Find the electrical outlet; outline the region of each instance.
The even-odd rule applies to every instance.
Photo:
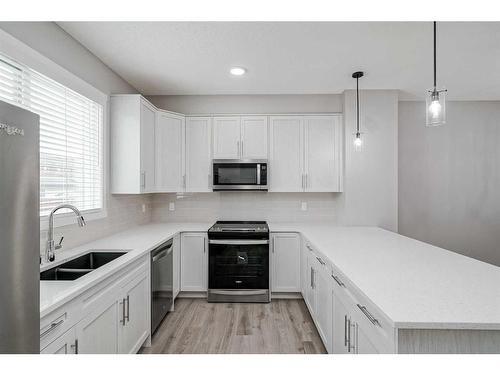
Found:
[[[307,202],[301,202],[301,210],[303,211],[307,211]]]
[[[146,204],[142,204],[142,212],[145,213],[146,211]]]
[[[169,211],[175,211],[175,204],[174,202],[170,202],[169,205]]]

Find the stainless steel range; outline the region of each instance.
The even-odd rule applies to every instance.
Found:
[[[208,302],[270,302],[269,281],[269,227],[265,221],[218,221],[208,230],[209,248],[209,277]]]

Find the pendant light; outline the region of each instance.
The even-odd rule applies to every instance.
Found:
[[[437,66],[436,57],[436,22],[433,22],[433,34],[434,50],[433,48],[434,56],[433,64],[434,69],[433,72],[434,76],[433,87],[431,90],[428,90],[428,94],[426,98],[426,126],[437,126],[445,124],[446,120],[445,111],[445,97],[447,90],[445,89],[438,90],[437,87],[436,70]]]
[[[356,131],[354,141],[355,150],[359,151],[362,149],[363,145],[363,140],[361,137],[359,118],[359,78],[363,77],[364,73],[361,71],[357,71],[352,74],[352,78],[356,78]]]

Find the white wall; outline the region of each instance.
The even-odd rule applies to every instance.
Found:
[[[178,96],[151,96],[147,98],[158,107],[186,114],[211,114],[218,113],[223,114],[239,113],[254,114],[277,113],[296,113],[301,112],[305,113],[328,112],[342,112],[342,95],[335,95],[330,95],[208,95]]]
[[[362,92],[362,109],[361,116],[363,129],[369,142],[364,152],[358,155],[353,155],[352,142],[355,125],[355,111],[354,92],[349,91],[342,95],[283,95],[271,96],[267,95],[235,96],[199,96],[151,97],[152,102],[164,109],[190,113],[264,113],[341,112],[345,106],[346,144],[345,193],[243,193],[237,192],[194,194],[179,199],[175,194],[160,194],[153,197],[153,220],[168,221],[211,221],[227,219],[243,220],[252,219],[275,221],[326,221],[340,224],[359,225],[378,225],[393,230],[397,229],[397,93],[393,91],[370,91]],[[176,202],[176,211],[168,211],[168,202]],[[308,210],[302,212],[300,208],[302,200],[308,203]]]
[[[118,93],[138,93],[135,89],[127,83],[57,25],[51,22],[0,22],[0,29],[2,29],[20,41],[51,60],[71,73],[82,79],[105,94]],[[64,236],[64,247],[69,248],[102,237],[106,236],[134,225],[149,222],[151,218],[150,196],[112,196],[107,193],[107,218],[87,222],[87,226],[79,229],[76,224],[56,228],[55,233],[57,240],[60,236]],[[46,230],[41,230],[41,252],[45,249]],[[143,203],[147,208],[146,213],[141,212]],[[0,52],[3,47],[0,43]],[[57,76],[52,78],[57,80]]]
[[[443,126],[431,128],[425,127],[425,104],[421,102],[399,102],[399,233],[475,258],[500,266],[500,102],[447,102],[447,123]]]

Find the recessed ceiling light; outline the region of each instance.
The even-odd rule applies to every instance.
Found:
[[[241,76],[245,74],[246,73],[246,69],[242,67],[233,67],[230,69],[230,73],[233,75],[237,76]]]

